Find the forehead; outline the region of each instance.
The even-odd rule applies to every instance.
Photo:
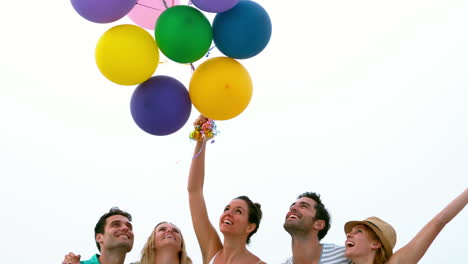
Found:
[[[312,207],[314,208],[316,205],[317,204],[316,201],[311,198],[307,197],[302,197],[298,199],[295,202],[295,204],[307,203],[308,204]]]
[[[240,207],[244,209],[247,209],[247,204],[244,200],[240,199],[235,199],[231,201],[228,205],[228,206],[232,208],[236,207]]]
[[[178,230],[177,226],[173,225],[175,224],[167,223],[161,223],[163,224],[159,224],[157,227],[157,229],[164,228],[171,228],[176,229]]]
[[[130,221],[125,216],[119,215],[115,215],[108,217],[106,220],[106,225],[110,224],[110,223],[118,221],[119,222],[125,223],[129,223]]]

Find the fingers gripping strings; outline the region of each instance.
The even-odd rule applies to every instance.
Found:
[[[215,123],[213,119],[208,119],[205,123],[201,124],[195,124],[194,126],[194,130],[189,134],[190,139],[197,141],[201,141],[204,143],[203,144],[199,151],[193,158],[194,159],[199,156],[206,142],[212,138],[211,143],[215,142],[213,138],[219,134],[219,132]]]

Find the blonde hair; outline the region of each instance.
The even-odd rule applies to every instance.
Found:
[[[367,232],[368,236],[371,240],[379,241],[381,245],[376,251],[376,252],[373,264],[383,264],[387,263],[388,259],[388,257],[386,253],[382,242],[377,235],[372,229],[365,225],[363,225],[365,228]]]
[[[155,234],[154,229],[155,231],[157,227],[162,224],[170,224],[174,225],[172,223],[163,221],[163,222],[158,223],[153,230],[153,231],[148,239],[141,252],[142,257],[139,263],[142,264],[156,264],[155,261],[156,251],[155,238]],[[188,257],[185,246],[185,242],[181,232],[181,249],[178,254],[180,264],[192,264],[192,260]]]

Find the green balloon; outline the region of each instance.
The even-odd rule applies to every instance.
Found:
[[[176,62],[183,63],[190,63],[196,61],[205,55],[209,49],[212,42],[212,29],[209,21],[202,13],[193,7],[178,5],[167,9],[161,14],[156,23],[155,30],[155,38],[158,45],[163,54],[170,59]]]

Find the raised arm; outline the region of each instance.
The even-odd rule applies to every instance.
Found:
[[[207,263],[222,247],[221,241],[215,229],[209,220],[206,206],[203,194],[203,190],[205,169],[205,160],[206,144],[199,140],[196,145],[190,169],[187,190],[188,188],[190,210],[192,219],[192,223],[201,249],[203,259],[203,263]],[[195,123],[206,121],[202,116]]]
[[[448,223],[465,207],[468,202],[468,189],[464,189],[466,190],[450,203],[429,222],[425,225],[421,231],[406,245],[393,254],[391,258],[389,259],[388,264],[403,263],[417,263],[423,256],[436,237],[444,227]]]

